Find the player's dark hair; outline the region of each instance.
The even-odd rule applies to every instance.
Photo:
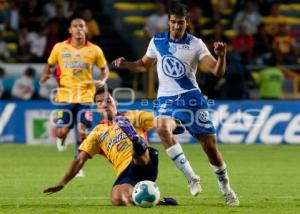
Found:
[[[170,16],[173,15],[186,17],[190,16],[189,15],[186,5],[183,4],[178,1],[173,1],[171,4],[170,9],[168,11],[168,18],[172,17]]]
[[[96,91],[94,95],[94,103],[95,101],[96,96],[101,94],[106,93],[112,94],[113,92],[113,90],[111,88],[106,85],[102,86],[104,87],[100,87],[96,88]]]
[[[69,26],[71,26],[72,22],[77,19],[83,20],[85,22],[83,18],[81,16],[76,15],[72,16],[69,20]]]

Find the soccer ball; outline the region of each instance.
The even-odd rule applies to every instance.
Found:
[[[136,184],[133,189],[132,198],[135,205],[145,208],[149,208],[156,205],[158,202],[160,198],[160,191],[158,187],[155,183],[151,181],[145,180],[146,181],[141,181]]]

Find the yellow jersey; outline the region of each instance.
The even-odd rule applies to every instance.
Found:
[[[88,153],[90,157],[92,157],[97,154],[103,155],[112,165],[114,169],[117,176],[127,167],[132,160],[133,148],[132,143],[125,133],[118,127],[117,123],[113,122],[110,124],[103,122],[96,126],[80,146],[78,150]],[[137,132],[141,137],[144,133],[154,127],[154,114],[151,112],[140,111],[134,110],[136,111],[128,111],[123,115],[128,118],[135,128]]]
[[[101,48],[87,41],[83,47],[77,48],[71,45],[71,39],[58,43],[54,46],[48,59],[48,64],[53,65],[57,64],[56,76],[58,83],[56,102],[79,103],[92,103],[95,90],[95,86],[93,82],[93,64],[100,68],[104,68],[107,63]]]

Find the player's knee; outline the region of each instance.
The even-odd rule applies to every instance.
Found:
[[[117,206],[118,206],[122,205],[122,201],[120,197],[114,196],[113,197],[112,195],[111,200],[112,205]]]
[[[79,134],[76,136],[78,136],[78,140],[81,142],[83,142],[86,137],[86,135],[81,133],[77,133]]]
[[[157,132],[159,136],[171,136],[172,134],[171,128],[166,124],[157,124],[156,129]]]
[[[132,200],[131,195],[125,194],[121,195],[112,195],[111,197],[111,201],[112,205],[117,206],[129,206],[133,204]]]
[[[65,138],[66,137],[68,133],[68,129],[64,128],[56,128],[56,136],[59,138]]]

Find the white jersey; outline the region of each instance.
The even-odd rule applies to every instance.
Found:
[[[158,93],[158,97],[165,96],[172,96],[181,94],[195,89],[199,89],[196,79],[196,74],[198,66],[199,61],[203,59],[206,56],[211,54],[206,46],[202,40],[193,36],[189,34],[185,34],[181,40],[177,41],[172,41],[169,37],[169,32],[165,32],[160,34],[155,35],[150,42],[146,54],[146,56],[157,59],[157,69],[159,84]]]

